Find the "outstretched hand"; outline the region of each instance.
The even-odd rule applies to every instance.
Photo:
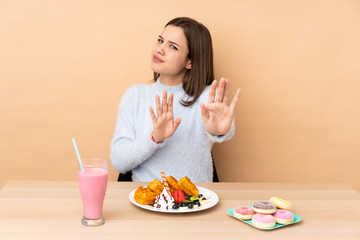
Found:
[[[229,80],[225,78],[221,78],[219,82],[219,86],[216,94],[217,83],[217,79],[213,81],[210,88],[208,102],[206,106],[202,103],[200,105],[201,109],[201,113],[206,131],[212,134],[217,135],[222,135],[228,133],[232,123],[234,116],[234,110],[238,100],[240,96],[240,87],[237,91],[230,105],[227,104],[228,100],[229,90]]]
[[[181,118],[177,118],[174,122],[173,107],[173,93],[171,93],[167,101],[167,93],[165,90],[163,93],[162,103],[160,103],[160,98],[157,94],[155,98],[157,116],[156,116],[152,107],[149,107],[150,114],[153,122],[153,136],[157,142],[161,142],[167,138],[171,137],[174,133],[181,122]]]

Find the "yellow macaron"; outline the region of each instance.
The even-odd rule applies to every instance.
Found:
[[[275,205],[276,207],[281,209],[288,210],[291,208],[291,204],[287,201],[283,199],[276,197],[271,197],[269,201]]]

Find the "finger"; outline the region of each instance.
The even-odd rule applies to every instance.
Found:
[[[160,107],[160,98],[157,94],[155,97],[156,107],[157,116],[159,117],[161,115],[162,111],[162,109]]]
[[[167,91],[165,91],[163,92],[162,107],[162,112],[165,113],[168,111],[167,104]]]
[[[181,122],[181,118],[177,118],[174,123],[174,131],[176,131],[176,130],[180,124]]]
[[[168,109],[168,112],[171,112],[172,114],[173,110],[173,98],[174,96],[172,92],[169,97],[168,106],[167,105]]]
[[[237,103],[240,96],[241,88],[239,88],[236,93],[230,105],[230,109],[233,111],[235,108]]]
[[[213,103],[215,99],[216,88],[217,84],[217,80],[214,80],[211,85],[209,93],[208,104],[211,103]]]
[[[209,118],[209,113],[206,107],[203,103],[200,104],[201,110],[201,114],[203,118],[203,122],[205,120],[207,121]]]
[[[157,119],[153,109],[150,105],[149,109],[150,113],[153,123],[155,123]]]
[[[225,85],[224,92],[223,103],[227,104],[228,100],[229,92],[230,85],[230,81],[227,79],[225,79]]]
[[[224,93],[225,83],[225,79],[223,78],[221,78],[219,82],[219,85],[218,90],[216,94],[216,102],[223,102]]]

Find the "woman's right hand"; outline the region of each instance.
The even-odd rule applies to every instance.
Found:
[[[150,114],[153,122],[153,136],[156,142],[161,142],[168,138],[172,136],[178,127],[181,121],[181,118],[177,118],[174,122],[173,107],[173,94],[171,93],[167,101],[167,91],[164,91],[163,94],[162,103],[160,103],[160,98],[157,94],[155,97],[156,107],[157,116],[156,116],[152,107],[149,107]]]

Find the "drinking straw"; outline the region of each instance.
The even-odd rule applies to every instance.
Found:
[[[72,140],[75,150],[79,163],[80,167],[82,172],[85,172],[81,158],[78,150],[76,142],[74,138],[72,138]]]

